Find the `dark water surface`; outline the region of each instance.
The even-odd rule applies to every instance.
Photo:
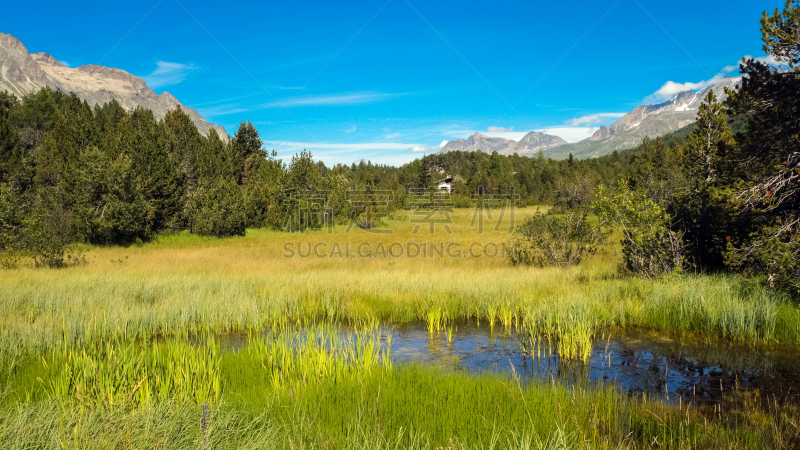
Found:
[[[590,381],[612,383],[631,395],[658,399],[672,403],[687,402],[698,404],[716,402],[728,395],[757,390],[761,397],[785,403],[800,403],[800,354],[797,349],[785,347],[756,347],[688,336],[671,337],[664,333],[627,329],[613,330],[594,340],[590,359],[585,363],[561,361],[545,342],[532,352],[530,340],[515,332],[507,332],[497,325],[492,332],[488,326],[460,323],[453,330],[452,342],[448,342],[447,332],[429,333],[426,325],[418,323],[382,328],[382,342],[386,345],[386,334],[392,333],[391,356],[394,362],[413,362],[475,372],[515,372],[524,381],[535,379],[571,383]],[[221,338],[223,347],[236,350],[247,344],[247,336],[224,334]]]

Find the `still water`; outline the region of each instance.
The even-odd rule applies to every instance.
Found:
[[[426,325],[421,323],[381,328],[383,346],[387,345],[386,335],[392,334],[391,357],[396,364],[404,362],[428,364],[450,369],[477,372],[489,371],[515,373],[525,382],[533,379],[570,383],[586,382],[611,383],[633,396],[644,396],[672,403],[687,402],[698,404],[716,402],[728,395],[757,390],[761,397],[792,403],[800,403],[800,355],[794,348],[756,347],[688,336],[671,337],[663,333],[628,329],[612,330],[594,340],[590,358],[586,363],[559,361],[557,354],[544,342],[531,351],[532,343],[522,335],[496,326],[493,331],[487,326],[479,326],[462,322],[454,327],[451,343],[446,332],[429,333]],[[247,337],[242,335],[225,335],[221,337],[223,348],[236,349],[246,345]],[[352,331],[343,327],[344,334]]]

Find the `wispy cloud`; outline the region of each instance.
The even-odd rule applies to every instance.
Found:
[[[436,153],[439,148],[426,148],[420,144],[408,143],[386,142],[336,143],[325,142],[321,143],[285,141],[264,141],[265,145],[273,148],[278,152],[279,157],[287,159],[303,150],[307,150],[311,152],[316,160],[321,160],[328,164],[343,163],[347,164],[361,160],[369,160],[375,163],[399,166],[415,158],[414,154],[418,152]]]
[[[357,127],[356,125],[352,125],[350,128],[343,130],[345,133],[349,134],[354,132],[357,131]]]
[[[491,127],[491,126],[487,128],[488,132],[512,132],[514,131],[514,127],[512,126],[508,128],[500,127]]]
[[[584,124],[595,124],[604,122],[610,119],[617,119],[622,117],[627,113],[597,113],[576,118],[566,121],[565,124],[571,126],[578,126]]]
[[[688,91],[697,91],[703,89],[728,76],[726,75],[739,69],[739,65],[727,65],[721,69],[721,71],[710,79],[697,82],[692,82],[678,83],[671,81],[666,82],[662,87],[655,92],[644,99],[644,103],[652,103],[663,102],[671,98],[678,93]],[[743,59],[753,59],[758,62],[779,68],[787,66],[782,62],[777,60],[774,56],[770,55],[754,58],[750,55],[746,55]]]
[[[239,105],[219,105],[219,106],[204,108],[196,108],[200,115],[206,118],[210,117],[214,117],[245,112],[250,111],[246,108],[242,107]]]
[[[154,88],[178,84],[186,79],[189,73],[197,69],[197,66],[178,63],[162,61],[158,61],[156,69],[150,74],[143,77],[149,87]]]
[[[759,57],[755,58],[754,57],[755,61],[765,64],[773,66],[785,66],[785,63],[777,60],[772,54],[767,56]],[[749,54],[744,59],[748,59],[752,58]]]
[[[739,66],[737,65],[727,65],[729,66],[725,66],[720,72],[727,73],[733,72],[739,69]]]
[[[644,103],[660,103],[668,100],[680,92],[691,91],[697,91],[705,88],[713,84],[726,76],[723,74],[718,74],[710,79],[697,82],[678,83],[671,81],[666,82],[662,87],[652,94],[644,99]]]
[[[410,143],[396,143],[386,142],[364,143],[317,143],[305,142],[283,141],[263,141],[268,144],[288,150],[318,149],[345,150],[363,151],[366,150],[412,150],[421,145]]]
[[[67,67],[73,67],[66,61],[62,60],[58,60],[58,62]]]
[[[399,94],[375,93],[354,93],[356,94],[334,95],[328,95],[305,97],[300,97],[283,100],[279,100],[261,105],[264,108],[287,107],[310,106],[350,105],[376,102],[397,96]]]
[[[410,151],[418,153],[423,152],[427,154],[432,154],[437,153],[446,145],[448,141],[444,141],[438,146],[425,147],[423,146],[416,146]]]

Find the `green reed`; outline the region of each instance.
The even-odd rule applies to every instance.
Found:
[[[195,345],[182,339],[172,339],[162,343],[147,341],[106,341],[79,348],[66,343],[40,359],[43,371],[37,380],[47,396],[53,399],[73,398],[83,404],[132,405],[151,404],[155,401],[169,399],[199,403],[217,403],[221,395],[221,385],[219,345],[213,337],[208,337],[203,344]]]

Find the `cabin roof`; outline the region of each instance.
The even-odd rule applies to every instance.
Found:
[[[454,177],[448,176],[446,178],[436,181],[437,185],[438,183],[447,182],[452,182],[453,178]]]

